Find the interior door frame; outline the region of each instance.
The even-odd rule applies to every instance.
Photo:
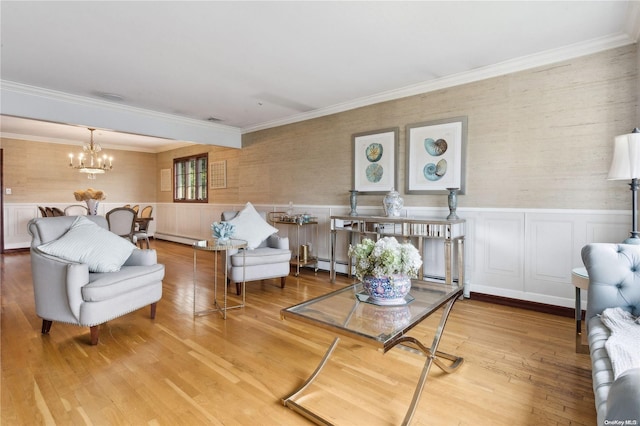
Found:
[[[4,199],[4,195],[3,172],[3,150],[4,149],[0,148],[0,253],[5,253],[4,236],[4,207],[3,203]]]

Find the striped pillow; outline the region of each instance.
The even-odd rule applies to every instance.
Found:
[[[87,264],[90,272],[113,272],[118,271],[136,247],[129,241],[105,229],[83,216],[78,216],[68,231],[58,239],[38,246],[38,250],[50,255],[70,261]]]

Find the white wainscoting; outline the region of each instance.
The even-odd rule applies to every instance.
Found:
[[[571,284],[571,269],[582,265],[580,250],[588,242],[620,242],[628,236],[630,228],[630,212],[622,211],[518,209],[458,208],[458,215],[467,220],[466,227],[465,256],[466,286],[469,291],[572,308],[574,304],[574,288]],[[154,205],[152,231],[156,238],[190,244],[196,240],[210,238],[212,222],[219,221],[223,211],[241,209],[243,205],[159,203]],[[5,229],[5,249],[28,248],[30,240],[26,226],[30,219],[39,215],[37,205],[6,203],[4,211]],[[345,206],[326,206],[296,205],[295,213],[308,213],[319,218],[318,239],[313,250],[320,258],[320,269],[329,270],[330,236],[330,215],[348,215],[350,209]],[[424,250],[425,274],[442,276],[444,269],[442,241],[426,240]],[[412,207],[402,211],[406,216],[446,217],[448,211],[440,208]],[[340,233],[336,253],[340,272],[346,272],[347,256],[346,233]],[[362,215],[383,215],[382,208],[359,206],[357,211]],[[291,249],[295,250],[294,227],[284,226],[279,228],[281,235],[290,237]],[[287,205],[255,205],[259,211],[286,211]],[[99,213],[103,214],[120,204],[100,203]],[[300,243],[311,242],[311,235],[302,234]],[[54,205],[62,209],[66,205]]]
[[[38,208],[38,204],[28,203],[5,203],[3,212],[4,216],[4,250],[28,248],[30,245],[31,237],[28,232],[27,227],[30,220],[41,216]],[[117,207],[121,207],[126,203],[108,203],[103,201],[98,204],[98,215],[104,215],[110,210]],[[156,226],[156,209],[154,203],[143,202],[137,203],[135,202],[130,205],[140,204],[140,209],[145,206],[150,205],[154,207],[153,215],[154,220],[149,223],[149,235],[153,237]],[[65,207],[74,204],[84,204],[77,202],[72,203],[47,203],[42,206],[52,207],[56,207],[64,211]]]

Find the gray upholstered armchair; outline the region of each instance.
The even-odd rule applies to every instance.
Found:
[[[244,277],[247,282],[267,279],[280,278],[280,286],[284,289],[286,280],[290,272],[291,251],[289,247],[289,238],[276,235],[277,230],[265,221],[266,215],[262,212],[257,212],[249,202],[242,212],[232,211],[223,212],[221,220],[232,222],[236,227],[236,233],[233,237],[248,240],[248,247],[243,254],[236,251],[229,253],[230,257],[228,272],[229,280],[236,283],[236,291],[239,296],[241,290],[241,283]]]
[[[155,318],[156,304],[162,297],[162,281],[165,272],[163,264],[157,264],[156,250],[139,250],[132,243],[109,232],[105,216],[62,216],[32,219],[27,227],[32,236],[31,249],[31,263],[36,312],[43,320],[42,333],[47,335],[53,321],[89,326],[91,331],[91,344],[98,344],[100,324],[151,304],[151,318]]]

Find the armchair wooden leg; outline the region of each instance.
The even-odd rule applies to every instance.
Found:
[[[237,295],[241,295],[241,283],[237,282],[236,283],[236,293]]]
[[[99,336],[99,327],[97,324],[96,326],[92,326],[90,327],[91,341],[91,345],[96,345],[98,344]]]
[[[50,320],[43,320],[42,324],[42,328],[41,333],[44,334],[48,334],[52,325],[52,321]]]
[[[285,288],[286,280],[287,277],[285,276],[283,277],[281,277],[281,288]]]
[[[157,302],[150,304],[150,317],[151,319],[155,319],[156,314]]]

